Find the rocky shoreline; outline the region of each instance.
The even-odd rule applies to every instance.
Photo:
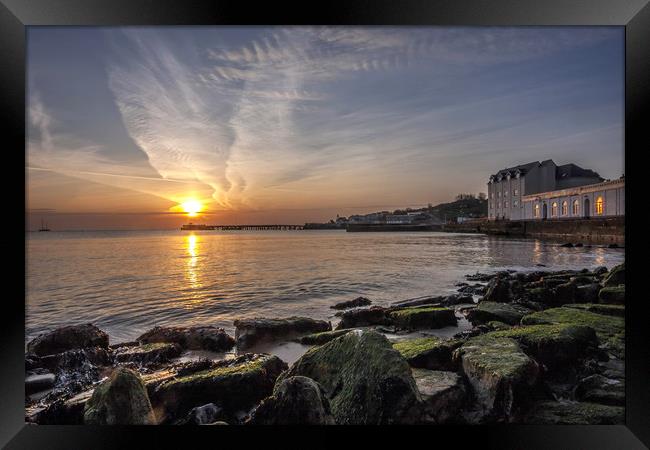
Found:
[[[217,327],[155,327],[131,342],[110,345],[108,335],[92,324],[66,326],[38,336],[26,345],[26,421],[35,424],[182,424],[194,425],[367,424],[525,423],[536,424],[620,424],[624,422],[625,304],[625,264],[610,268],[555,271],[476,273],[457,285],[458,293],[397,302],[387,307],[373,305],[371,300],[361,297],[334,305],[338,324],[304,317],[235,320],[234,337]],[[246,352],[264,342],[294,342],[311,347],[291,365],[274,354]],[[225,359],[182,360],[181,356],[189,351],[231,352]],[[448,338],[433,335],[433,330],[457,326],[460,320],[467,320],[473,326]]]

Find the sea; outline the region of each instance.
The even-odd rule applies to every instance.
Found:
[[[351,233],[340,230],[251,231],[174,231],[114,231],[26,232],[26,341],[41,333],[63,325],[91,322],[108,333],[111,343],[129,341],[155,326],[216,325],[234,333],[233,321],[240,318],[304,316],[337,322],[333,304],[361,296],[367,297],[377,306],[413,298],[454,293],[466,274],[504,270],[530,271],[611,267],[624,261],[624,250],[598,246],[566,248],[556,242],[482,235],[433,232],[371,232]]]

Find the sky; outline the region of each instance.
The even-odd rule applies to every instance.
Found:
[[[189,221],[180,205],[188,201],[200,202],[203,211],[191,220],[211,224],[298,224],[354,214],[448,202],[457,194],[485,192],[489,175],[503,168],[549,158],[558,164],[575,163],[614,180],[624,173],[624,29],[620,27],[543,27],[515,28],[405,27],[28,27],[26,176],[28,228],[35,229],[43,218],[54,229],[171,229]]]

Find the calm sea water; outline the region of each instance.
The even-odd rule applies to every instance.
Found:
[[[419,296],[451,293],[467,273],[501,269],[532,270],[542,263],[550,269],[609,267],[624,261],[624,250],[599,247],[563,248],[557,244],[532,240],[501,238],[474,234],[424,233],[352,233],[329,231],[216,232],[144,231],[27,233],[26,339],[57,326],[90,321],[109,333],[112,342],[131,340],[155,325],[217,325],[233,331],[232,321],[238,318],[301,315],[324,319],[333,319],[331,304],[363,295],[379,305]]]

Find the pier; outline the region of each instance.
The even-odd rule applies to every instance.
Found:
[[[181,230],[205,230],[228,231],[242,230],[249,231],[273,230],[277,231],[296,230],[304,230],[304,225],[275,224],[253,225],[213,225],[191,224],[182,225]]]

